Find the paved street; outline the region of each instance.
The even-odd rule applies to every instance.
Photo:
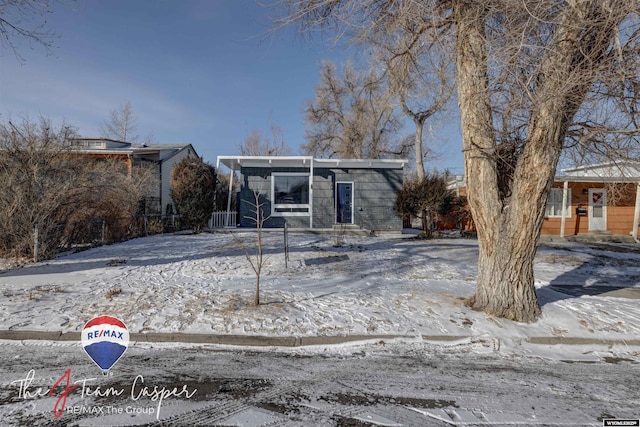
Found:
[[[201,347],[171,346],[130,348],[108,375],[103,377],[77,344],[54,345],[33,342],[25,345],[4,340],[0,346],[0,371],[3,379],[0,400],[1,425],[33,426],[38,425],[231,425],[246,426],[279,425],[355,426],[382,425],[600,425],[603,417],[640,418],[640,395],[638,391],[640,365],[631,360],[607,358],[595,363],[559,361],[505,355],[472,344],[450,347],[438,347],[426,344],[377,344],[312,351],[303,349],[292,352],[240,350],[223,350],[210,346]],[[66,380],[70,385],[78,385],[63,402]],[[57,382],[52,395],[43,396]],[[59,417],[52,416],[57,404]]]

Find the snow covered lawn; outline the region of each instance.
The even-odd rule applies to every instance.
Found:
[[[253,306],[255,276],[237,240],[249,241],[256,236],[252,232],[190,235],[157,235],[77,253],[18,269],[0,271],[0,329],[59,331],[80,331],[85,323],[94,316],[107,314],[121,318],[132,332],[175,332],[291,336],[370,334],[392,334],[413,337],[441,335],[453,335],[504,346],[520,346],[527,337],[575,337],[614,340],[640,340],[640,290],[640,254],[636,251],[614,252],[573,243],[557,243],[541,246],[536,261],[536,284],[544,315],[535,324],[525,325],[489,317],[464,306],[463,299],[473,294],[477,275],[477,241],[464,239],[415,240],[406,236],[346,237],[344,245],[335,248],[332,235],[290,234],[290,257],[286,269],[281,232],[265,232],[265,246],[268,256],[261,283],[261,306]]]

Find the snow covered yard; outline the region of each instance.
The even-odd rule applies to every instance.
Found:
[[[132,332],[176,332],[286,336],[341,335],[357,334],[419,336],[453,335],[508,348],[522,346],[527,337],[562,337],[619,340],[640,340],[640,293],[640,253],[636,251],[615,252],[572,243],[554,243],[540,247],[536,263],[536,284],[543,314],[537,323],[525,325],[489,317],[466,307],[462,299],[473,295],[477,273],[477,242],[465,239],[414,240],[405,236],[347,237],[343,246],[335,247],[332,235],[290,234],[290,257],[286,269],[281,232],[265,232],[265,246],[268,257],[261,282],[261,306],[253,306],[255,276],[237,240],[250,241],[256,234],[246,232],[191,235],[157,235],[108,246],[100,247],[17,269],[0,270],[0,330],[80,331],[86,322],[94,316],[107,314],[121,318]]]

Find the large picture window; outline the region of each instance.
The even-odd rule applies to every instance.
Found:
[[[562,210],[563,188],[552,188],[550,194],[548,202],[546,207],[545,214],[546,217],[562,217]],[[565,211],[565,217],[571,217],[571,189],[567,189],[567,207]]]
[[[290,214],[307,215],[309,211],[309,174],[283,173],[274,173],[272,176],[272,189],[273,211],[273,215],[283,215]]]

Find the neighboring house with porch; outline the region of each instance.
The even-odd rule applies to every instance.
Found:
[[[554,235],[562,237],[592,233],[631,236],[638,243],[638,227],[640,220],[640,162],[613,162],[584,166],[562,170],[560,175],[556,176],[546,209],[546,214],[541,235]]]
[[[217,167],[224,164],[231,172],[229,193],[233,187],[234,172],[240,172],[240,187],[237,207],[228,206],[228,212],[238,211],[237,224],[243,227],[256,227],[256,194],[264,213],[264,227],[284,227],[285,221],[289,227],[300,229],[332,229],[335,225],[380,232],[389,231],[399,232],[403,229],[401,216],[394,210],[396,195],[402,189],[405,160],[360,160],[318,159],[308,156],[218,156]],[[226,225],[233,225],[227,220]]]
[[[156,170],[157,178],[157,186],[148,197],[146,211],[150,214],[160,214],[164,215],[177,212],[170,194],[171,186],[171,172],[174,166],[185,157],[199,157],[191,144],[136,144],[101,138],[80,138],[72,141],[73,151],[92,158],[103,159],[120,159],[125,163],[130,174],[135,166],[148,165]]]
[[[590,165],[561,170],[560,174],[555,177],[547,205],[541,233],[544,236],[555,236],[564,237],[587,234],[625,236],[639,243],[638,234],[640,219],[640,162],[623,161]],[[463,176],[458,176],[450,181],[449,188],[461,195],[466,195],[466,185]]]

